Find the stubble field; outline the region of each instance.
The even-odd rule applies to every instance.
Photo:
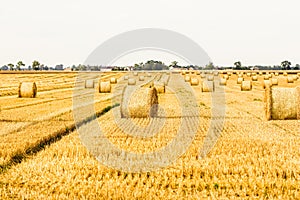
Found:
[[[192,86],[184,80],[186,76],[180,73],[150,72],[139,72],[137,77],[131,72],[79,73],[62,73],[0,74],[0,199],[7,199],[133,199],[173,199],[186,198],[190,199],[215,198],[229,199],[234,198],[282,198],[300,199],[300,120],[273,120],[269,121],[265,120],[263,76],[258,74],[258,81],[252,81],[252,91],[242,91],[235,74],[230,75],[226,86],[220,86],[219,81],[223,74],[214,75],[215,92],[201,92],[201,81],[212,74],[207,74],[202,78],[194,72],[187,72],[188,76],[199,79],[200,85]],[[76,130],[73,113],[74,106],[83,107],[91,95],[94,100],[94,107],[97,118],[83,119],[78,130],[88,129],[90,123],[97,121],[105,135],[117,148],[138,153],[152,152],[164,147],[174,139],[178,133],[183,119],[189,122],[183,130],[187,133],[196,131],[195,137],[186,152],[166,168],[149,172],[135,173],[119,171],[99,163],[80,141],[80,133]],[[122,92],[128,81],[124,79],[125,75],[136,80],[136,87],[146,87],[154,81],[159,81],[164,75],[169,77],[165,93],[158,94],[159,106],[158,117],[151,119],[144,118],[130,119],[123,119],[118,116],[122,97]],[[38,93],[36,98],[17,98],[18,86],[21,81],[36,81]],[[95,84],[99,81],[109,81],[112,77],[117,78],[119,83],[112,85],[112,93],[99,93],[98,83],[93,89],[84,89],[84,80],[95,79]],[[210,140],[214,147],[204,156],[200,157],[210,126],[214,126],[214,131],[220,133],[219,137]],[[288,84],[284,75],[278,74],[278,87],[293,88],[300,85],[300,79]],[[128,131],[138,135],[140,130],[153,131],[153,137],[144,139],[128,135]],[[177,97],[182,94],[186,99],[181,105]],[[139,129],[152,123],[154,124],[151,130]],[[244,75],[244,80],[252,80],[251,76]],[[77,101],[78,105],[73,104],[74,94]],[[139,81],[141,74],[146,80]],[[73,87],[76,81],[80,87]],[[196,104],[188,103],[196,99]],[[182,112],[184,106],[186,113]]]

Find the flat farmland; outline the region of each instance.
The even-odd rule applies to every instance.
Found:
[[[194,199],[230,199],[234,198],[249,199],[257,198],[300,199],[300,120],[266,120],[263,83],[264,79],[263,75],[258,75],[258,81],[252,81],[252,91],[241,91],[241,86],[237,83],[238,75],[234,72],[228,79],[225,87],[218,84],[225,74],[206,74],[201,77],[194,72],[177,73],[155,72],[138,72],[138,76],[132,72],[75,73],[28,73],[0,74],[0,199],[133,199],[179,199],[183,198]],[[183,137],[191,132],[195,132],[192,142],[181,156],[165,168],[148,172],[124,172],[99,163],[80,141],[82,130],[90,130],[93,123],[99,124],[106,138],[117,148],[140,154],[156,151],[171,143],[179,133],[184,120],[187,122],[182,129]],[[165,93],[158,93],[159,108],[157,118],[120,118],[120,109],[123,92],[128,83],[127,78],[136,80],[136,87],[152,87],[152,83],[161,80],[163,76],[168,76],[168,81]],[[37,98],[18,98],[18,85],[24,81],[35,81],[38,89]],[[119,82],[112,85],[111,93],[99,93],[99,85],[95,84],[95,88],[89,89],[84,87],[85,80],[94,79],[96,84],[100,81],[109,81],[115,77]],[[92,97],[96,116],[92,118],[82,117],[76,130],[74,115],[74,109],[83,112],[83,116],[88,116],[84,108]],[[272,77],[278,79],[278,85],[272,87],[293,88],[300,86],[300,77],[292,83],[287,83],[286,76],[280,74]],[[214,76],[215,92],[202,92],[202,84],[209,76]],[[199,79],[200,84],[193,86],[185,81],[186,76]],[[146,138],[134,137],[142,132],[151,133],[152,137]],[[252,76],[243,73],[244,80],[252,80]],[[178,102],[182,94],[184,101]],[[94,140],[102,140],[97,135]],[[74,97],[78,104],[74,105]],[[175,147],[181,149],[180,145]]]

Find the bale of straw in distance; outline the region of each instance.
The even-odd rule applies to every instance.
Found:
[[[190,84],[191,82],[191,86],[195,86],[199,85],[199,80],[196,78],[192,78]]]
[[[252,81],[258,81],[258,77],[255,75],[253,76],[252,77]]]
[[[227,74],[223,76],[223,80],[224,79],[228,80],[229,78],[229,76]]]
[[[287,76],[286,81],[287,79],[287,83],[293,83],[294,81],[293,77],[291,76]]]
[[[188,75],[186,75],[184,79],[186,83],[187,82],[190,82],[191,81],[191,77]]]
[[[113,77],[110,79],[110,83],[112,84],[116,84],[117,83],[117,79]]]
[[[218,70],[217,72],[216,70],[214,73],[214,76],[218,76],[219,74]]]
[[[221,78],[219,84],[219,85],[224,86],[227,84],[227,79],[223,78]]]
[[[186,72],[184,71],[181,72],[182,75],[186,75]]]
[[[257,73],[256,72],[252,72],[251,75],[252,76],[257,76]]]
[[[196,71],[196,75],[200,75],[200,71]]]
[[[139,81],[144,81],[145,79],[145,77],[143,76],[139,76]]]
[[[165,84],[162,82],[158,81],[154,81],[153,84],[157,91],[157,93],[165,93]]]
[[[297,81],[298,80],[298,76],[296,75],[292,75],[294,81]]]
[[[247,75],[247,77],[251,77],[251,73],[249,72],[245,75]]]
[[[243,74],[238,74],[238,78],[243,78]]]
[[[267,87],[265,91],[265,96],[264,100],[265,104],[265,109],[266,119],[269,120],[277,120],[296,119],[300,120],[300,87],[292,88],[279,88]]]
[[[136,80],[132,78],[128,79],[128,85],[136,85]]]
[[[274,73],[275,76],[279,76],[279,73],[277,72]]]
[[[215,88],[214,81],[203,81],[201,84],[201,91],[204,92],[214,92],[215,90]]]
[[[271,78],[272,78],[272,74],[268,74],[268,77]]]
[[[128,75],[124,76],[124,80],[128,80],[130,78],[127,76]]]
[[[273,78],[271,79],[272,85],[278,85],[278,79],[277,78]]]
[[[99,93],[110,93],[111,91],[111,83],[107,81],[99,81]]]
[[[269,80],[269,76],[268,75],[264,75],[264,80]]]
[[[259,72],[259,75],[263,75],[263,72]]]
[[[157,92],[155,87],[150,88],[138,87],[130,87],[126,86],[123,91],[120,109],[122,118],[146,118],[155,117],[157,116],[158,106],[158,97]]]
[[[250,81],[242,81],[241,87],[241,91],[251,91],[252,89],[252,82]]]
[[[134,76],[138,76],[138,72],[134,72],[133,74]]]
[[[200,76],[202,79],[207,77],[206,76],[204,73],[203,73],[202,72]]]
[[[151,77],[152,75],[149,73],[146,74],[147,77]]]
[[[288,76],[288,73],[287,72],[283,72],[283,76]]]
[[[85,80],[85,88],[94,88],[94,80],[92,79],[88,80]]]
[[[243,80],[244,82],[244,78],[241,78],[241,77],[237,79],[237,84],[241,84],[242,82]]]
[[[208,82],[209,81],[214,81],[214,76],[210,75],[207,77]]]
[[[271,80],[264,80],[262,85],[263,85],[264,90],[267,86],[268,87],[272,86],[272,84]]]
[[[23,98],[35,98],[37,94],[37,87],[35,82],[22,82],[19,84],[18,93],[18,97]]]
[[[300,79],[300,73],[297,73],[297,75]]]

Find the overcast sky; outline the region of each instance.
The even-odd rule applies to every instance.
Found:
[[[141,28],[160,28],[172,30],[185,35],[199,44],[208,54],[216,65],[231,65],[235,61],[240,60],[245,65],[263,64],[268,65],[280,64],[283,60],[290,60],[293,64],[300,63],[300,9],[299,0],[200,0],[153,0],[149,1],[141,0],[108,0],[104,1],[98,0],[53,0],[49,1],[33,0],[0,0],[0,25],[1,29],[0,46],[0,66],[21,60],[28,65],[35,59],[49,66],[60,64],[69,65],[83,63],[90,53],[103,42],[110,38],[123,32]],[[126,65],[136,63],[150,59],[159,59],[168,64],[176,58],[156,52],[145,51],[136,55],[129,55],[115,62],[119,65]]]

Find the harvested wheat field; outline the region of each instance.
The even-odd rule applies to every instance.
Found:
[[[270,87],[264,85],[264,74],[246,72],[240,75],[235,72],[226,73],[192,72],[140,72],[111,72],[85,73],[81,72],[59,73],[0,73],[0,199],[197,199],[265,199],[300,199],[300,101],[299,78],[290,83],[282,72],[270,79],[278,84]],[[37,89],[35,97],[18,97],[18,90],[20,82],[35,82]],[[271,116],[286,116],[280,111],[291,112],[288,119],[273,119],[266,116],[266,92],[274,91],[268,98]],[[251,89],[241,92],[241,85],[237,83],[239,75],[245,81],[251,81]],[[290,92],[282,92],[285,96],[277,99],[277,88],[288,88]],[[109,90],[101,92],[101,82],[112,83]],[[86,87],[86,80],[94,80],[92,87]],[[214,87],[204,91],[202,87],[208,83]],[[225,74],[227,83],[220,83]],[[128,105],[124,104],[124,99],[130,99]],[[95,132],[101,126],[101,133]],[[190,81],[198,79],[197,84]],[[135,84],[128,84],[129,79]],[[285,105],[290,109],[283,109]]]

